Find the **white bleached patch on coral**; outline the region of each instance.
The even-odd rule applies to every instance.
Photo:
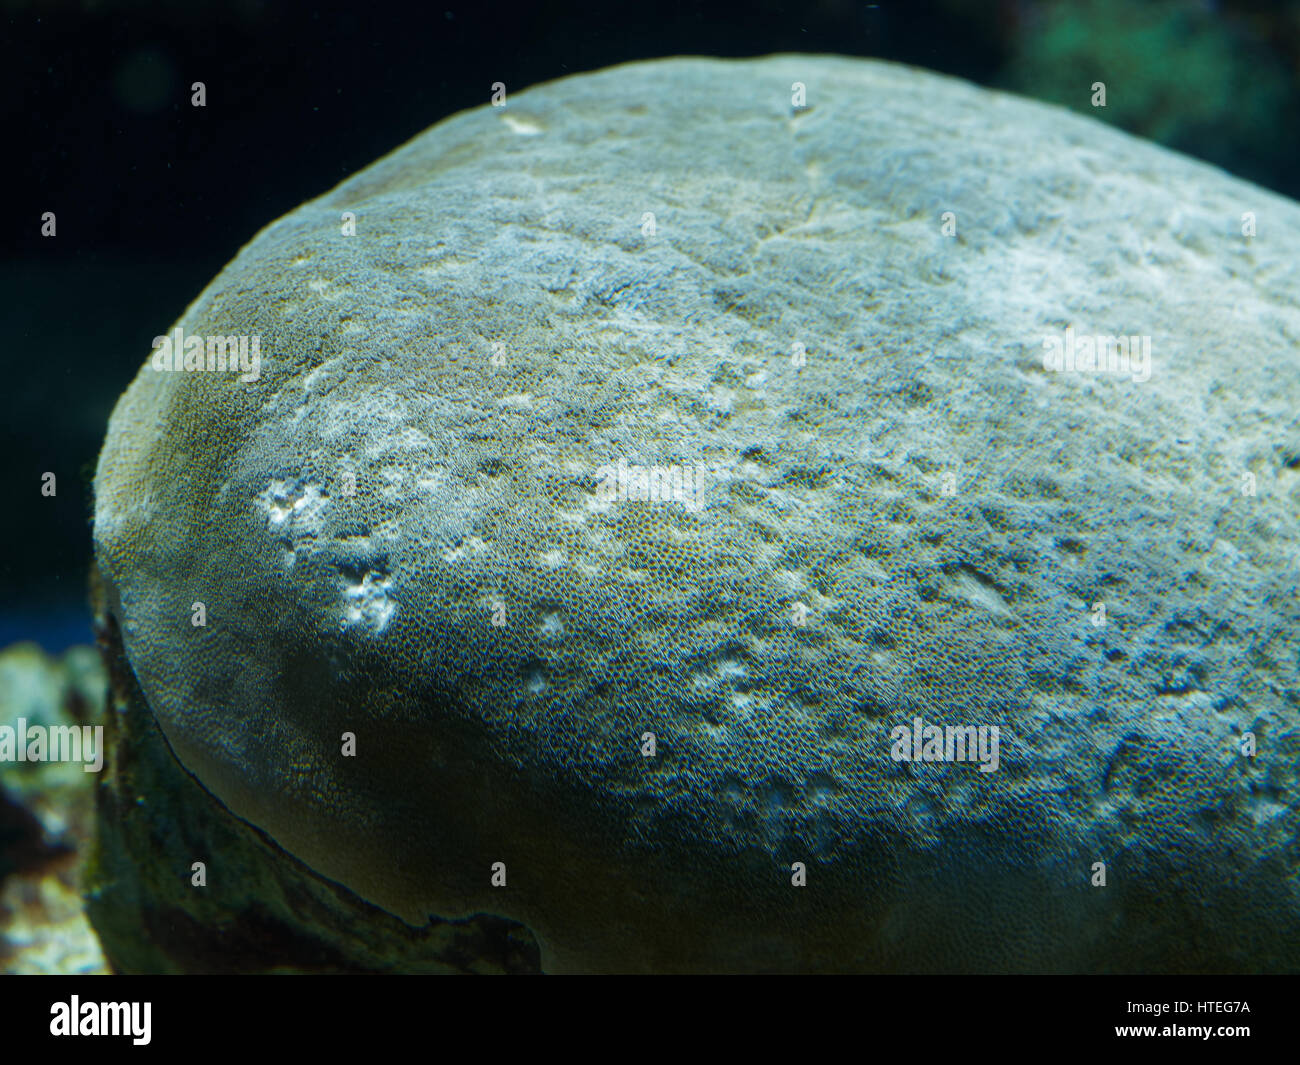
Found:
[[[773,575],[773,580],[777,587],[787,594],[801,592],[808,587],[802,574],[796,571],[786,570],[777,570]]]
[[[309,290],[320,298],[328,302],[336,302],[348,295],[352,291],[347,286],[339,287],[334,286],[332,282],[318,277],[308,283]]]
[[[305,531],[313,531],[318,522],[320,511],[329,502],[315,485],[300,486],[290,482],[273,480],[265,491],[256,497],[256,502],[266,515],[271,526],[281,526],[287,523],[297,526],[302,525]]]
[[[717,675],[721,679],[746,676],[747,671],[743,663],[733,658],[724,658],[717,663]]]
[[[743,663],[733,658],[728,657],[722,659],[715,664],[712,670],[703,670],[695,672],[692,676],[693,685],[697,688],[711,688],[721,683],[725,684],[730,681],[747,676],[747,671]],[[749,699],[738,693],[732,698],[737,699]],[[736,706],[743,705],[737,701]]]
[[[395,442],[398,449],[406,449],[428,450],[434,447],[433,441],[422,431],[412,426],[407,426],[402,429]]]
[[[518,135],[537,135],[542,133],[542,128],[532,121],[508,115],[502,115],[502,121],[511,131]]]
[[[378,469],[374,474],[381,483],[377,489],[378,497],[386,501],[396,503],[402,503],[407,489],[407,481],[408,473],[404,468],[396,466],[386,466]]]
[[[588,520],[586,515],[577,511],[564,510],[556,512],[556,517],[559,522],[574,527],[586,525]]]
[[[396,604],[391,595],[392,585],[391,578],[385,576],[377,577],[372,573],[366,573],[360,583],[346,583],[343,590],[344,602],[344,618],[348,625],[366,627],[376,634],[383,632],[396,611]]]
[[[716,386],[705,395],[704,400],[707,407],[716,412],[727,415],[734,413],[737,399],[736,393],[732,390]]]
[[[410,423],[407,400],[394,388],[380,388],[351,395],[344,389],[331,396],[331,402],[319,410],[315,423],[321,439],[326,444],[338,440],[345,440],[358,457],[367,461],[382,460],[392,450],[393,438]],[[359,434],[364,441],[358,445],[353,444]]]
[[[442,487],[446,479],[446,471],[441,468],[427,468],[416,474],[415,484],[419,490],[429,492],[434,491]]]
[[[303,392],[311,393],[315,391],[323,375],[327,374],[330,368],[341,361],[336,357],[324,360],[305,375],[302,385]]]

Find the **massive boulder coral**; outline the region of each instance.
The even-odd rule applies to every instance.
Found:
[[[796,55],[744,61],[658,60],[565,79],[453,117],[261,232],[193,303],[114,411],[96,479],[96,555],[129,667],[175,758],[226,808],[315,872],[413,926],[490,914],[528,928],[547,970],[1293,970],[1300,968],[1297,533],[1300,454],[1296,247],[1300,205],[1065,111],[887,63]],[[225,371],[195,355],[241,337],[261,362]]]

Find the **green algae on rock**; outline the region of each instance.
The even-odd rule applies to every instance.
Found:
[[[275,843],[258,860],[292,860],[414,927],[493,916],[529,929],[546,970],[1277,971],[1300,968],[1297,856],[1297,424],[1296,204],[1086,118],[893,64],[825,57],[663,60],[564,79],[451,118],[260,233],[189,307],[178,325],[193,338],[260,338],[260,375],[142,370],[113,413],[96,480],[96,551],[127,662],[174,757],[231,813]],[[1000,768],[891,758],[891,731],[919,719],[944,729],[1000,728]],[[1044,366],[1051,341],[1121,336],[1153,354],[1146,374]],[[123,859],[186,871],[188,848],[139,837]],[[668,471],[704,468],[684,499]]]

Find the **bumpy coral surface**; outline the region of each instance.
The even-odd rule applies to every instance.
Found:
[[[143,368],[115,411],[97,473],[96,547],[132,670],[174,754],[220,802],[319,873],[412,924],[491,913],[529,928],[547,969],[1276,970],[1300,968],[1296,557],[1300,458],[1297,281],[1300,206],[1085,118],[893,64],[787,55],[756,61],[661,60],[565,79],[452,118],[261,232],[193,303],[179,323],[187,337],[257,337],[261,373]],[[893,735],[922,725],[1000,730],[998,763],[900,757]],[[1131,335],[1129,372],[1047,365],[1054,343]]]

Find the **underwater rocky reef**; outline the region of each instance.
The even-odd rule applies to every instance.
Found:
[[[26,641],[0,651],[0,807],[0,971],[8,975],[45,974],[101,974],[109,971],[98,937],[87,920],[82,894],[85,858],[95,834],[94,774],[104,766],[103,706],[108,677],[94,648],[77,646],[56,657]],[[50,753],[63,754],[65,737],[74,743],[68,752],[77,758],[50,759]],[[51,752],[47,740],[58,737],[58,752]]]
[[[454,116],[258,233],[156,344],[113,414],[95,480],[96,622],[111,681],[108,763],[89,882],[88,912],[117,971],[337,971],[1282,972],[1300,968],[1296,783],[1300,610],[1295,595],[1300,447],[1295,202],[1081,115],[898,64],[785,54],[760,60],[661,59],[565,78]]]

